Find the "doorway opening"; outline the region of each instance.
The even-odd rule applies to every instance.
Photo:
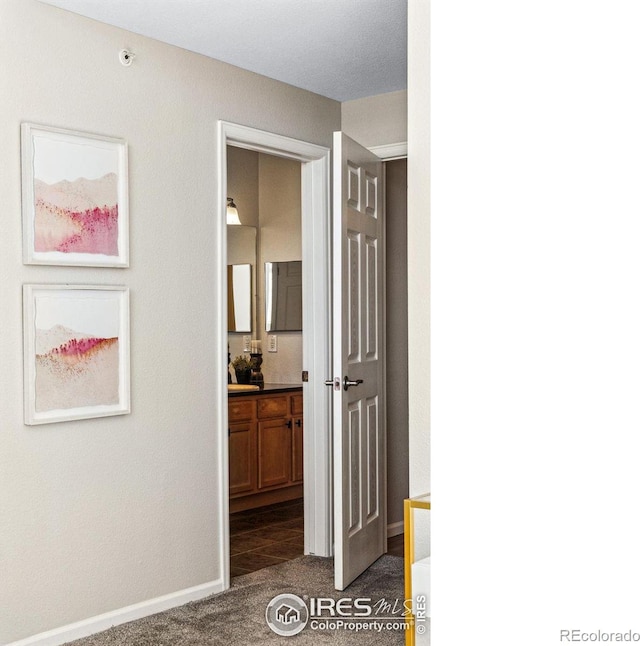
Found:
[[[322,556],[333,556],[332,460],[331,451],[331,394],[336,391],[326,387],[327,376],[332,375],[331,354],[331,243],[329,164],[330,152],[328,148],[226,122],[219,122],[218,153],[218,215],[217,219],[218,260],[214,268],[214,280],[224,287],[219,291],[218,302],[219,307],[214,334],[222,364],[226,364],[230,351],[227,329],[227,250],[226,199],[229,195],[227,189],[227,154],[230,146],[272,155],[300,162],[301,173],[303,288],[303,369],[308,375],[308,381],[303,383],[304,505],[304,553]],[[227,433],[222,433],[218,472],[220,497],[218,509],[221,530],[220,559],[225,589],[230,586],[229,497],[229,438]],[[217,421],[221,430],[229,427],[226,376],[215,396],[218,403]],[[364,174],[369,189],[372,184],[371,178]],[[386,498],[380,490],[382,504]]]
[[[309,380],[302,383],[302,396],[295,402],[297,392],[284,393],[285,410],[280,409],[283,417],[287,418],[286,399],[289,401],[289,417],[296,432],[302,435],[304,511],[304,554],[332,556],[330,428],[330,399],[324,381],[330,369],[330,279],[329,165],[330,153],[328,148],[228,122],[220,121],[218,133],[218,209],[216,224],[219,243],[214,279],[223,287],[219,292],[219,306],[215,336],[224,368],[223,381],[217,394],[217,421],[221,429],[230,429],[229,409],[241,400],[228,392],[227,361],[239,355],[232,353],[228,335],[227,252],[226,197],[238,197],[228,193],[227,170],[228,151],[233,147],[295,161],[299,164],[298,179],[300,184],[302,265],[302,364]],[[228,433],[222,433],[218,477],[220,495],[218,509],[221,530],[220,559],[225,589],[230,586],[230,505],[229,454],[232,443]],[[263,483],[266,489],[282,477],[275,468],[264,472]],[[267,367],[268,346],[262,345],[265,372]],[[274,331],[275,343],[281,348],[282,334]],[[276,436],[284,437],[283,426],[276,427]],[[290,500],[264,503],[288,506]],[[241,333],[235,343],[245,343]],[[242,223],[240,204],[236,203]]]
[[[228,145],[227,150],[227,197],[235,210],[227,225],[227,304],[228,354],[230,361],[228,403],[229,425],[229,505],[230,577],[237,576],[302,556],[304,552],[304,470],[303,466],[304,406],[302,382],[303,359],[302,280],[302,236],[301,165],[299,161]],[[242,368],[249,363],[250,373]]]

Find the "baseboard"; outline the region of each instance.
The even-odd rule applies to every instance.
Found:
[[[8,646],[59,646],[68,642],[95,634],[116,626],[148,616],[224,591],[223,579],[210,582],[206,583],[132,605],[51,630],[17,641],[5,645]]]
[[[399,521],[394,523],[387,525],[387,539],[404,533],[404,521]]]

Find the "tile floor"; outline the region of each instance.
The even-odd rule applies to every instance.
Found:
[[[303,499],[291,501],[236,513],[230,515],[230,533],[231,577],[248,573],[302,556],[304,552],[303,533]]]
[[[303,555],[303,502],[301,498],[292,501],[236,513],[230,515],[230,536],[231,576],[238,576],[293,559]],[[388,554],[404,556],[403,534],[388,539]]]

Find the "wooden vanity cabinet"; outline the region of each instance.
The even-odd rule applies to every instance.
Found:
[[[257,479],[255,453],[255,424],[250,422],[229,424],[229,457],[234,456],[229,462],[229,492],[231,496],[254,491],[256,487]]]
[[[230,496],[252,492],[256,489],[257,483],[256,441],[255,402],[247,401],[240,399],[229,399],[229,490]]]
[[[291,467],[290,460],[285,459],[291,454],[291,432],[287,425],[288,420],[278,418],[258,422],[258,489],[264,489],[278,485],[287,485],[291,480]]]
[[[229,479],[230,511],[234,512],[302,497],[303,467],[302,459],[303,425],[302,391],[296,390],[284,392],[265,392],[244,394],[229,398]]]
[[[297,482],[302,482],[303,478],[303,403],[302,394],[297,394],[292,396],[291,401],[292,425],[292,450],[291,448],[292,463],[291,467],[292,471],[292,481]]]

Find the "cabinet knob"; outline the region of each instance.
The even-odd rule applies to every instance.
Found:
[[[290,419],[286,422],[286,426],[290,429],[292,428],[292,421]]]
[[[301,419],[297,419],[295,423],[297,425],[295,426],[301,427]]]

